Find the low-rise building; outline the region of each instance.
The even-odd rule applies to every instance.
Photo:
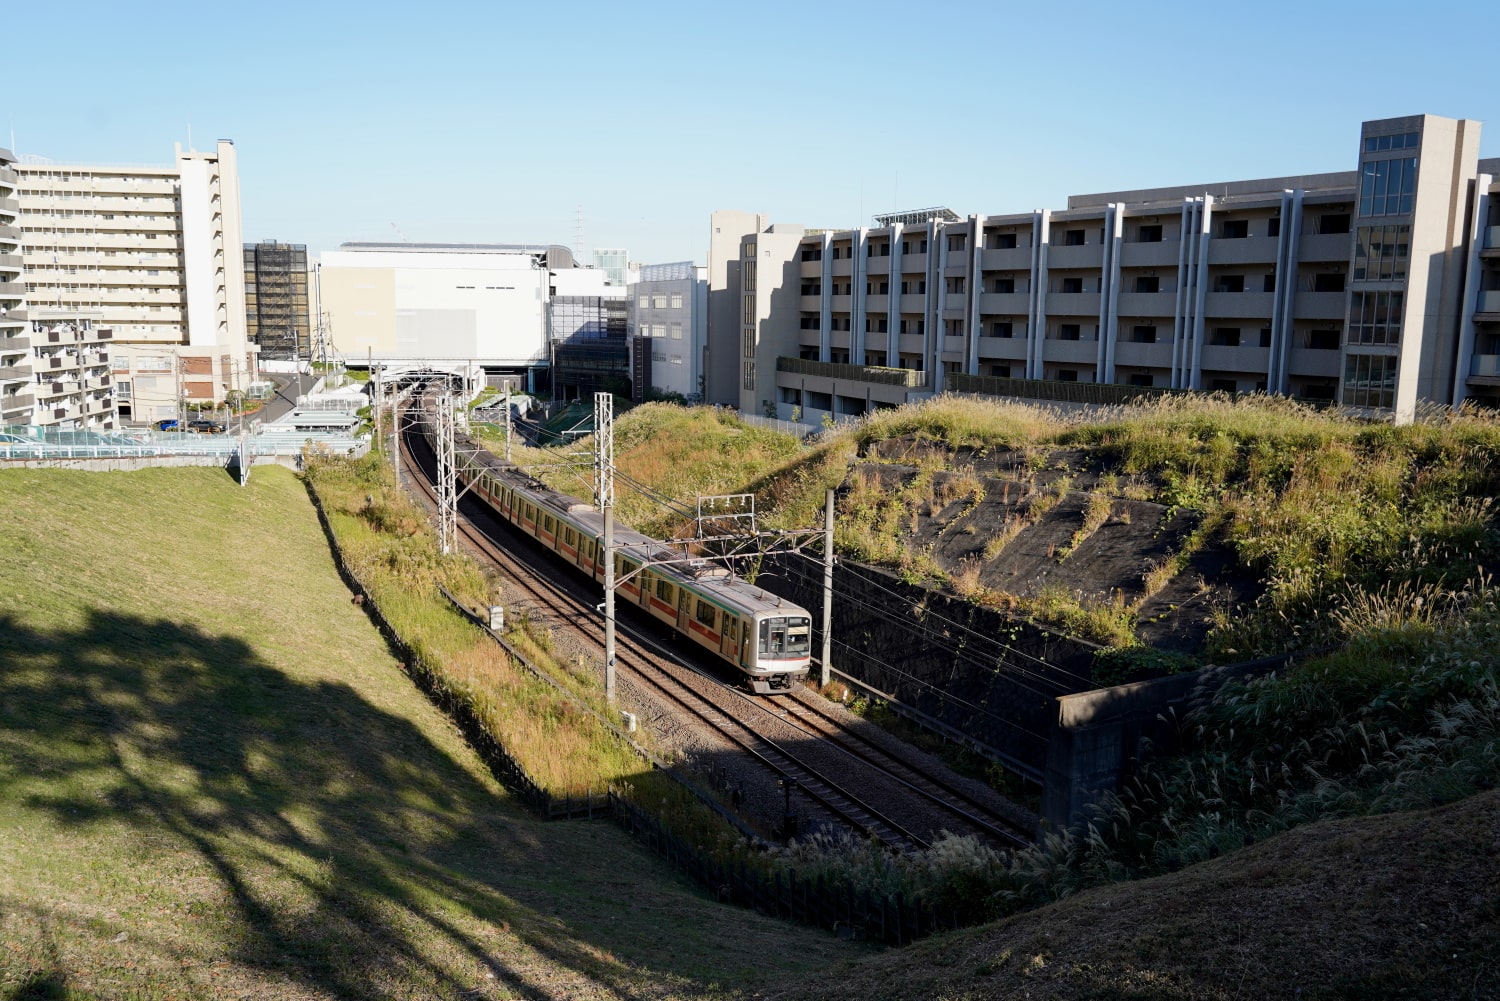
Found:
[[[633,384],[638,402],[654,392],[680,395],[691,403],[704,400],[704,370],[707,328],[707,267],[685,262],[641,266],[638,280],[630,286],[630,326]]]

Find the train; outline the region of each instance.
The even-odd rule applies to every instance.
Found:
[[[614,529],[616,602],[633,604],[733,668],[748,687],[757,694],[788,693],[809,675],[811,648],[811,615],[807,610],[704,560],[697,560],[616,522]],[[517,466],[493,455],[460,430],[455,432],[455,466],[461,489],[479,497],[498,515],[565,562],[603,585],[603,514],[594,506],[548,487]],[[423,419],[418,426],[437,455],[433,420]]]

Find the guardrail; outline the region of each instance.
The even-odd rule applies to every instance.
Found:
[[[926,373],[920,370],[823,362],[785,356],[777,358],[777,371],[885,385],[915,388],[925,385]]]

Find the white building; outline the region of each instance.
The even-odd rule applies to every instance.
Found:
[[[255,357],[246,335],[240,201],[236,153],[232,142],[220,141],[212,152],[177,149],[173,165],[154,167],[65,164],[28,156],[15,163],[29,322],[34,333],[49,335],[47,343],[33,338],[35,350],[49,355],[36,383],[49,395],[38,423],[96,427],[117,404],[121,414],[144,420],[175,415],[182,401],[220,402],[230,390],[243,390],[254,377]]]
[[[482,244],[345,243],[339,250],[320,254],[315,291],[323,329],[335,352],[356,367],[372,361],[391,363],[473,362],[490,369],[521,373],[543,369],[549,364],[548,303],[560,296],[624,296],[624,289],[607,289],[604,271],[576,268],[571,253],[562,246]]]
[[[679,394],[694,403],[704,399],[704,370],[707,330],[708,298],[708,268],[687,261],[667,264],[641,266],[639,280],[631,286],[629,327],[633,352],[632,371],[641,396],[649,390]]]

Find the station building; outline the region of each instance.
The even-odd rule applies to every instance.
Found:
[[[711,220],[709,369],[711,401],[815,423],[828,413],[838,419],[948,391],[1111,403],[1158,390],[1269,392],[1409,420],[1421,402],[1500,404],[1500,161],[1478,159],[1479,122],[1424,115],[1363,123],[1354,170],[1073,196],[1064,209],[962,217],[944,208],[875,217],[874,227],[815,232],[739,212],[716,212]]]

